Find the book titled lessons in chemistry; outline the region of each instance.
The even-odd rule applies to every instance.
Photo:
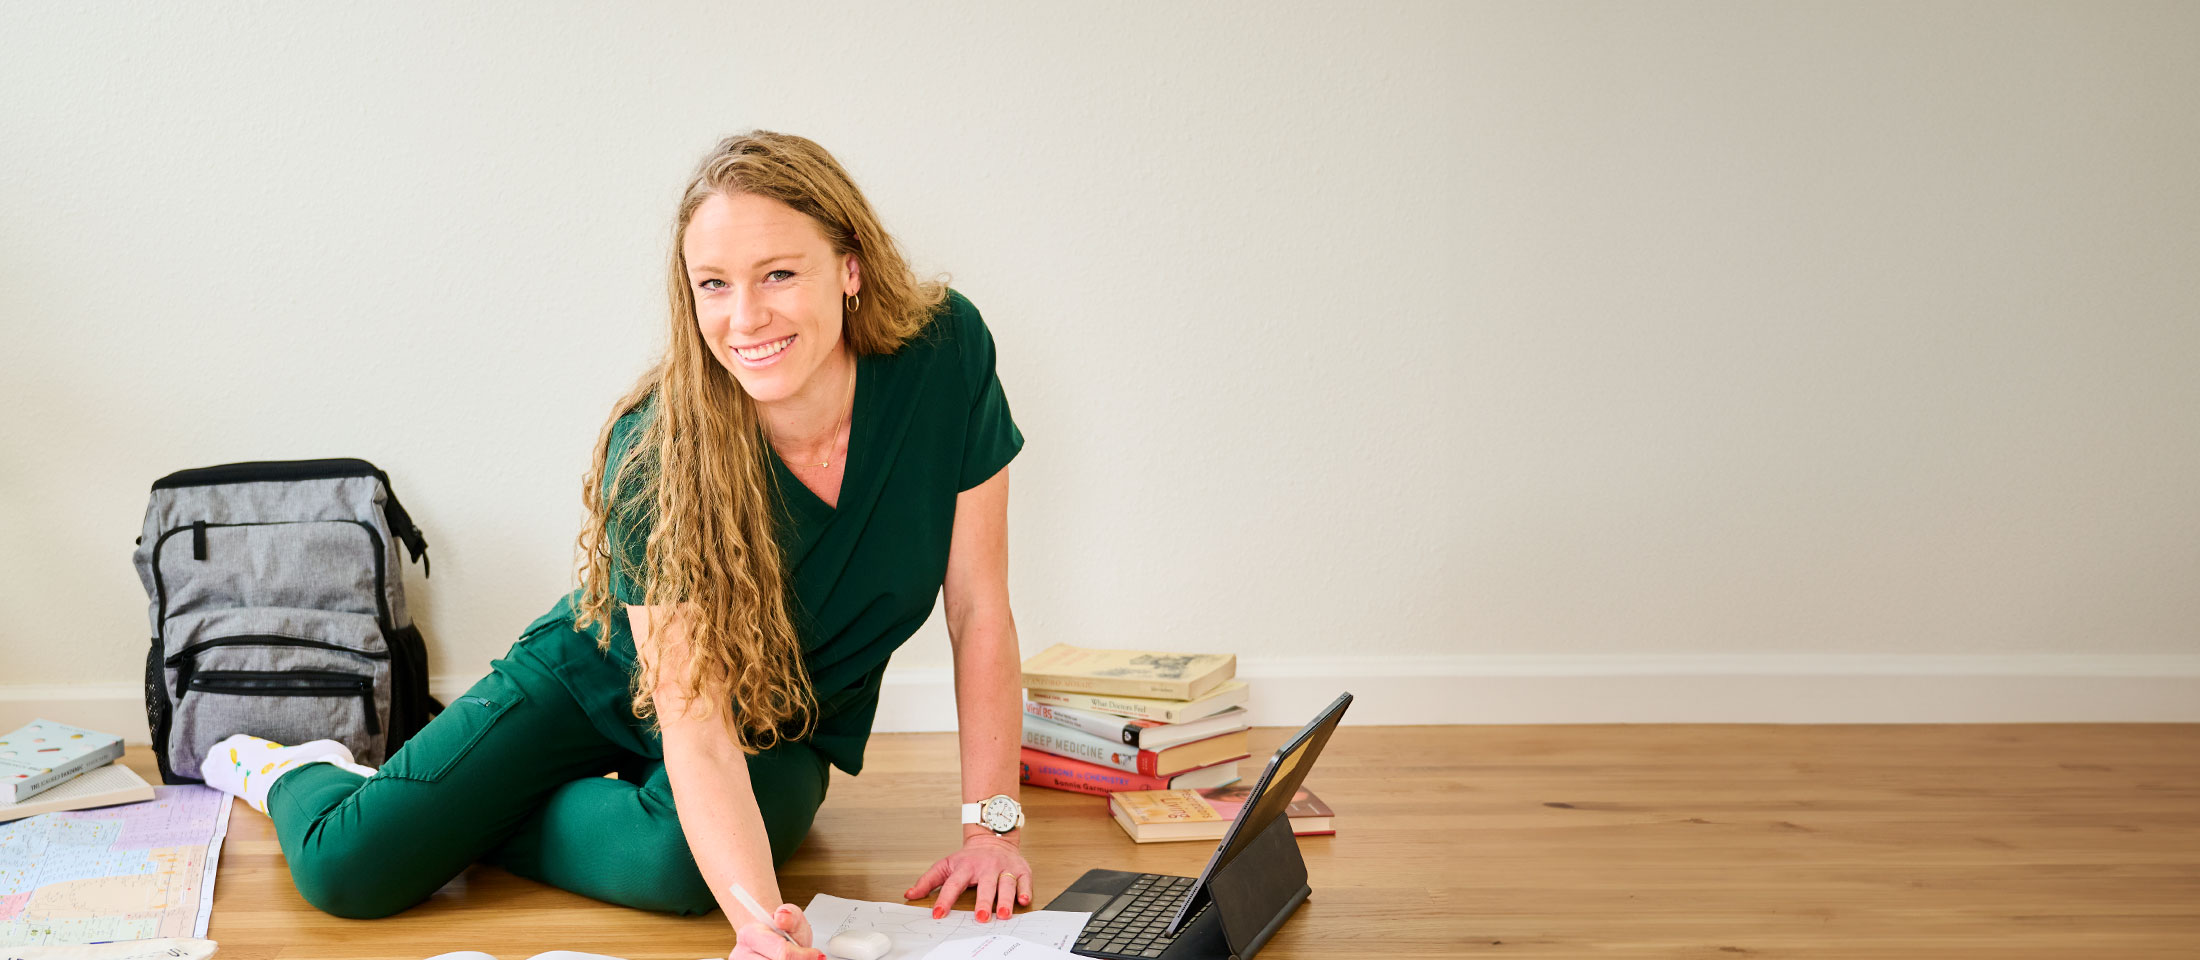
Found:
[[[1022,663],[1023,686],[1033,689],[1193,701],[1235,676],[1235,654],[1190,654],[1132,650],[1083,648],[1057,643]]]

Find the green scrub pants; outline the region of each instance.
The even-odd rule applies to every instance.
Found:
[[[607,740],[548,666],[516,646],[490,673],[409,740],[371,779],[328,764],[311,764],[284,774],[273,785],[266,803],[294,881],[304,899],[327,913],[350,918],[381,918],[420,903],[476,860],[611,904],[689,915],[705,914],[717,906],[687,847],[663,761],[633,753]],[[776,868],[796,851],[825,795],[826,761],[807,744],[794,742],[748,757],[749,770]]]

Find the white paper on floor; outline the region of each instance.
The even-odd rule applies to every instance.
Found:
[[[852,930],[875,930],[893,939],[893,948],[880,960],[920,960],[935,948],[951,940],[1008,937],[1060,951],[1068,951],[1090,917],[1090,912],[1051,911],[1041,910],[1020,913],[984,924],[977,923],[972,911],[951,911],[946,918],[933,920],[930,907],[898,903],[851,900],[818,893],[803,910],[812,930],[813,943],[821,947],[837,934]]]

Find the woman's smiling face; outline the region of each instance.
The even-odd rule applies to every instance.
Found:
[[[816,221],[778,200],[751,194],[717,194],[698,205],[683,235],[682,251],[700,333],[713,354],[757,403],[775,403],[801,394],[828,362],[840,363],[844,298],[860,289],[856,256],[836,256]]]

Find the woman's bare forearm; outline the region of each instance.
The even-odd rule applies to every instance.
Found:
[[[1021,736],[1021,672],[1014,622],[1005,612],[998,616],[971,619],[955,642],[955,679],[963,801],[968,802],[999,794],[1018,797]],[[975,824],[963,827],[964,836],[991,836],[991,830]],[[1020,829],[1005,836],[1012,840],[1020,839]]]
[[[735,927],[752,922],[769,922],[769,918],[755,918],[731,893],[731,884],[739,881],[768,912],[781,903],[768,835],[754,794],[745,756],[721,735],[717,737],[691,735],[683,737],[668,728],[665,733],[665,760],[682,830],[698,867],[730,924]]]
[[[692,610],[628,606],[629,618],[644,670],[663,659],[664,672],[654,689],[666,769],[683,834],[700,872],[727,919],[734,927],[753,922],[771,923],[769,917],[753,917],[730,891],[737,881],[769,912],[781,904],[768,836],[755,796],[746,758],[724,726],[721,714],[709,704],[726,698],[713,694],[698,703],[688,699],[677,680],[687,657],[685,624]]]
[[[977,801],[996,794],[1018,795],[1022,711],[1020,659],[1017,632],[1009,600],[1007,580],[1007,530],[1008,470],[1004,467],[988,480],[958,494],[948,569],[943,588],[946,618],[954,659],[963,801]],[[991,835],[982,825],[964,825],[964,839]],[[1020,832],[1006,835],[1011,840],[1020,840]]]

